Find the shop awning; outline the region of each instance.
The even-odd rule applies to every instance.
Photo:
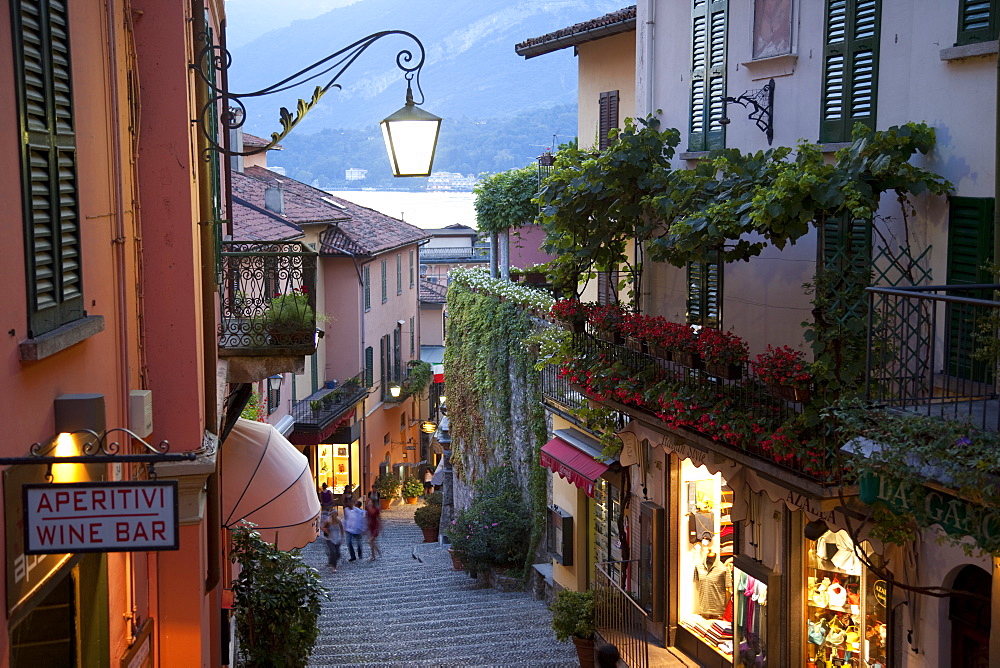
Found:
[[[320,506],[308,461],[290,442],[269,424],[239,419],[221,449],[222,524],[226,528],[233,528],[243,519],[254,523],[264,539],[283,550],[304,547],[318,536]]]
[[[583,490],[589,496],[594,497],[594,484],[598,478],[608,470],[609,464],[595,459],[595,453],[583,449],[557,436],[542,447],[540,455],[540,464],[550,469]]]

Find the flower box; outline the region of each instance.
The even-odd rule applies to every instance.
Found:
[[[648,354],[648,345],[645,340],[631,336],[625,336],[625,346],[630,350],[644,354]]]
[[[701,369],[703,364],[700,356],[696,353],[678,351],[674,351],[673,355],[674,361],[682,366],[688,367],[694,369]]]
[[[649,354],[652,356],[668,362],[673,360],[673,351],[652,342],[649,346]]]
[[[810,392],[809,388],[803,387],[797,387],[786,385],[769,384],[767,387],[770,394],[775,397],[786,401],[800,403],[807,403],[810,399]]]
[[[598,339],[616,345],[621,345],[623,342],[623,337],[618,331],[605,329],[595,329],[594,334]]]
[[[586,321],[582,318],[577,320],[563,320],[559,321],[562,327],[567,331],[574,334],[584,334]]]
[[[541,272],[528,272],[524,274],[525,283],[531,285],[540,285],[546,283],[546,274]]]
[[[738,380],[742,378],[743,372],[742,366],[734,364],[722,364],[705,362],[705,370],[709,375],[719,377],[728,380]]]

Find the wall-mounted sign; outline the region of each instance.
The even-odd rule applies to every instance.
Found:
[[[112,482],[24,485],[24,553],[32,554],[173,550],[179,549],[179,543],[176,481],[157,481],[139,482]]]

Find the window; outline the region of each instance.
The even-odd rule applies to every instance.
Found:
[[[598,303],[604,305],[618,303],[618,297],[619,273],[617,270],[612,272],[598,272],[597,277]]]
[[[73,116],[68,12],[65,3],[50,3],[40,0],[17,0],[13,3],[14,69],[19,110],[22,199],[27,268],[28,337],[35,337],[85,316],[82,289],[80,229],[74,121]]]
[[[279,408],[281,400],[281,395],[280,391],[282,379],[280,375],[267,378],[267,411],[269,415],[274,412]]]
[[[391,374],[389,355],[389,337],[387,335],[380,338],[380,386],[384,396],[388,389],[388,384]]]
[[[387,303],[387,263],[384,259],[381,262],[381,299],[382,303]]]
[[[415,286],[415,252],[411,249],[409,252],[409,287],[412,288]]]
[[[821,107],[820,142],[850,141],[854,125],[859,122],[874,128],[876,109],[880,0],[827,0],[824,45],[824,72]]]
[[[754,7],[753,49],[752,56],[754,60],[779,56],[791,53],[792,39],[792,0],[755,0]]]
[[[956,45],[961,45],[994,40],[998,39],[997,18],[997,8],[998,0],[959,0],[958,32]]]
[[[397,254],[396,271],[397,295],[401,295],[403,287],[402,278],[402,258],[401,254]]]
[[[371,296],[370,273],[370,267],[367,265],[363,267],[363,281],[364,303],[364,310],[368,312],[371,308]]]
[[[867,271],[871,263],[872,227],[869,221],[857,219],[853,220],[846,216],[826,219],[822,226],[820,242],[820,259],[822,267],[842,272],[851,266],[861,271]]]
[[[610,145],[611,141],[609,137],[610,130],[619,127],[619,91],[614,91],[604,92],[600,93],[599,104],[598,150],[606,150]]]
[[[547,551],[553,559],[564,566],[573,566],[573,519],[570,514],[556,505],[550,505],[548,509],[547,520],[546,543]]]
[[[411,317],[409,321],[410,331],[410,356],[412,357],[416,354],[415,343],[415,317]]]
[[[687,323],[696,325],[719,328],[721,323],[721,308],[722,266],[719,260],[718,251],[702,260],[689,262],[687,266]]]
[[[374,373],[373,347],[370,346],[365,349],[365,366],[364,377],[365,387],[371,389],[374,384]]]
[[[993,261],[993,232],[994,198],[950,197],[949,205],[947,271],[947,285],[989,284],[993,282],[990,271],[982,269]],[[994,382],[992,365],[980,360],[973,361],[973,350],[981,349],[982,343],[976,341],[977,321],[982,318],[982,310],[974,306],[958,303],[948,305],[946,321],[946,336],[947,374],[953,377],[990,384]],[[964,297],[988,297],[978,292],[956,291],[948,294]]]
[[[689,151],[701,151],[723,148],[725,144],[724,126],[720,121],[724,115],[726,86],[727,0],[692,0],[691,85]]]
[[[392,338],[393,372],[393,379],[397,382],[402,382],[402,359],[401,336],[401,326],[397,326],[393,331]]]

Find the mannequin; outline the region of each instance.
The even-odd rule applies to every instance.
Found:
[[[713,548],[710,544],[705,550],[702,562],[696,565],[694,575],[696,599],[694,611],[706,618],[718,618],[724,614],[729,591],[732,587],[732,574],[719,559]]]

